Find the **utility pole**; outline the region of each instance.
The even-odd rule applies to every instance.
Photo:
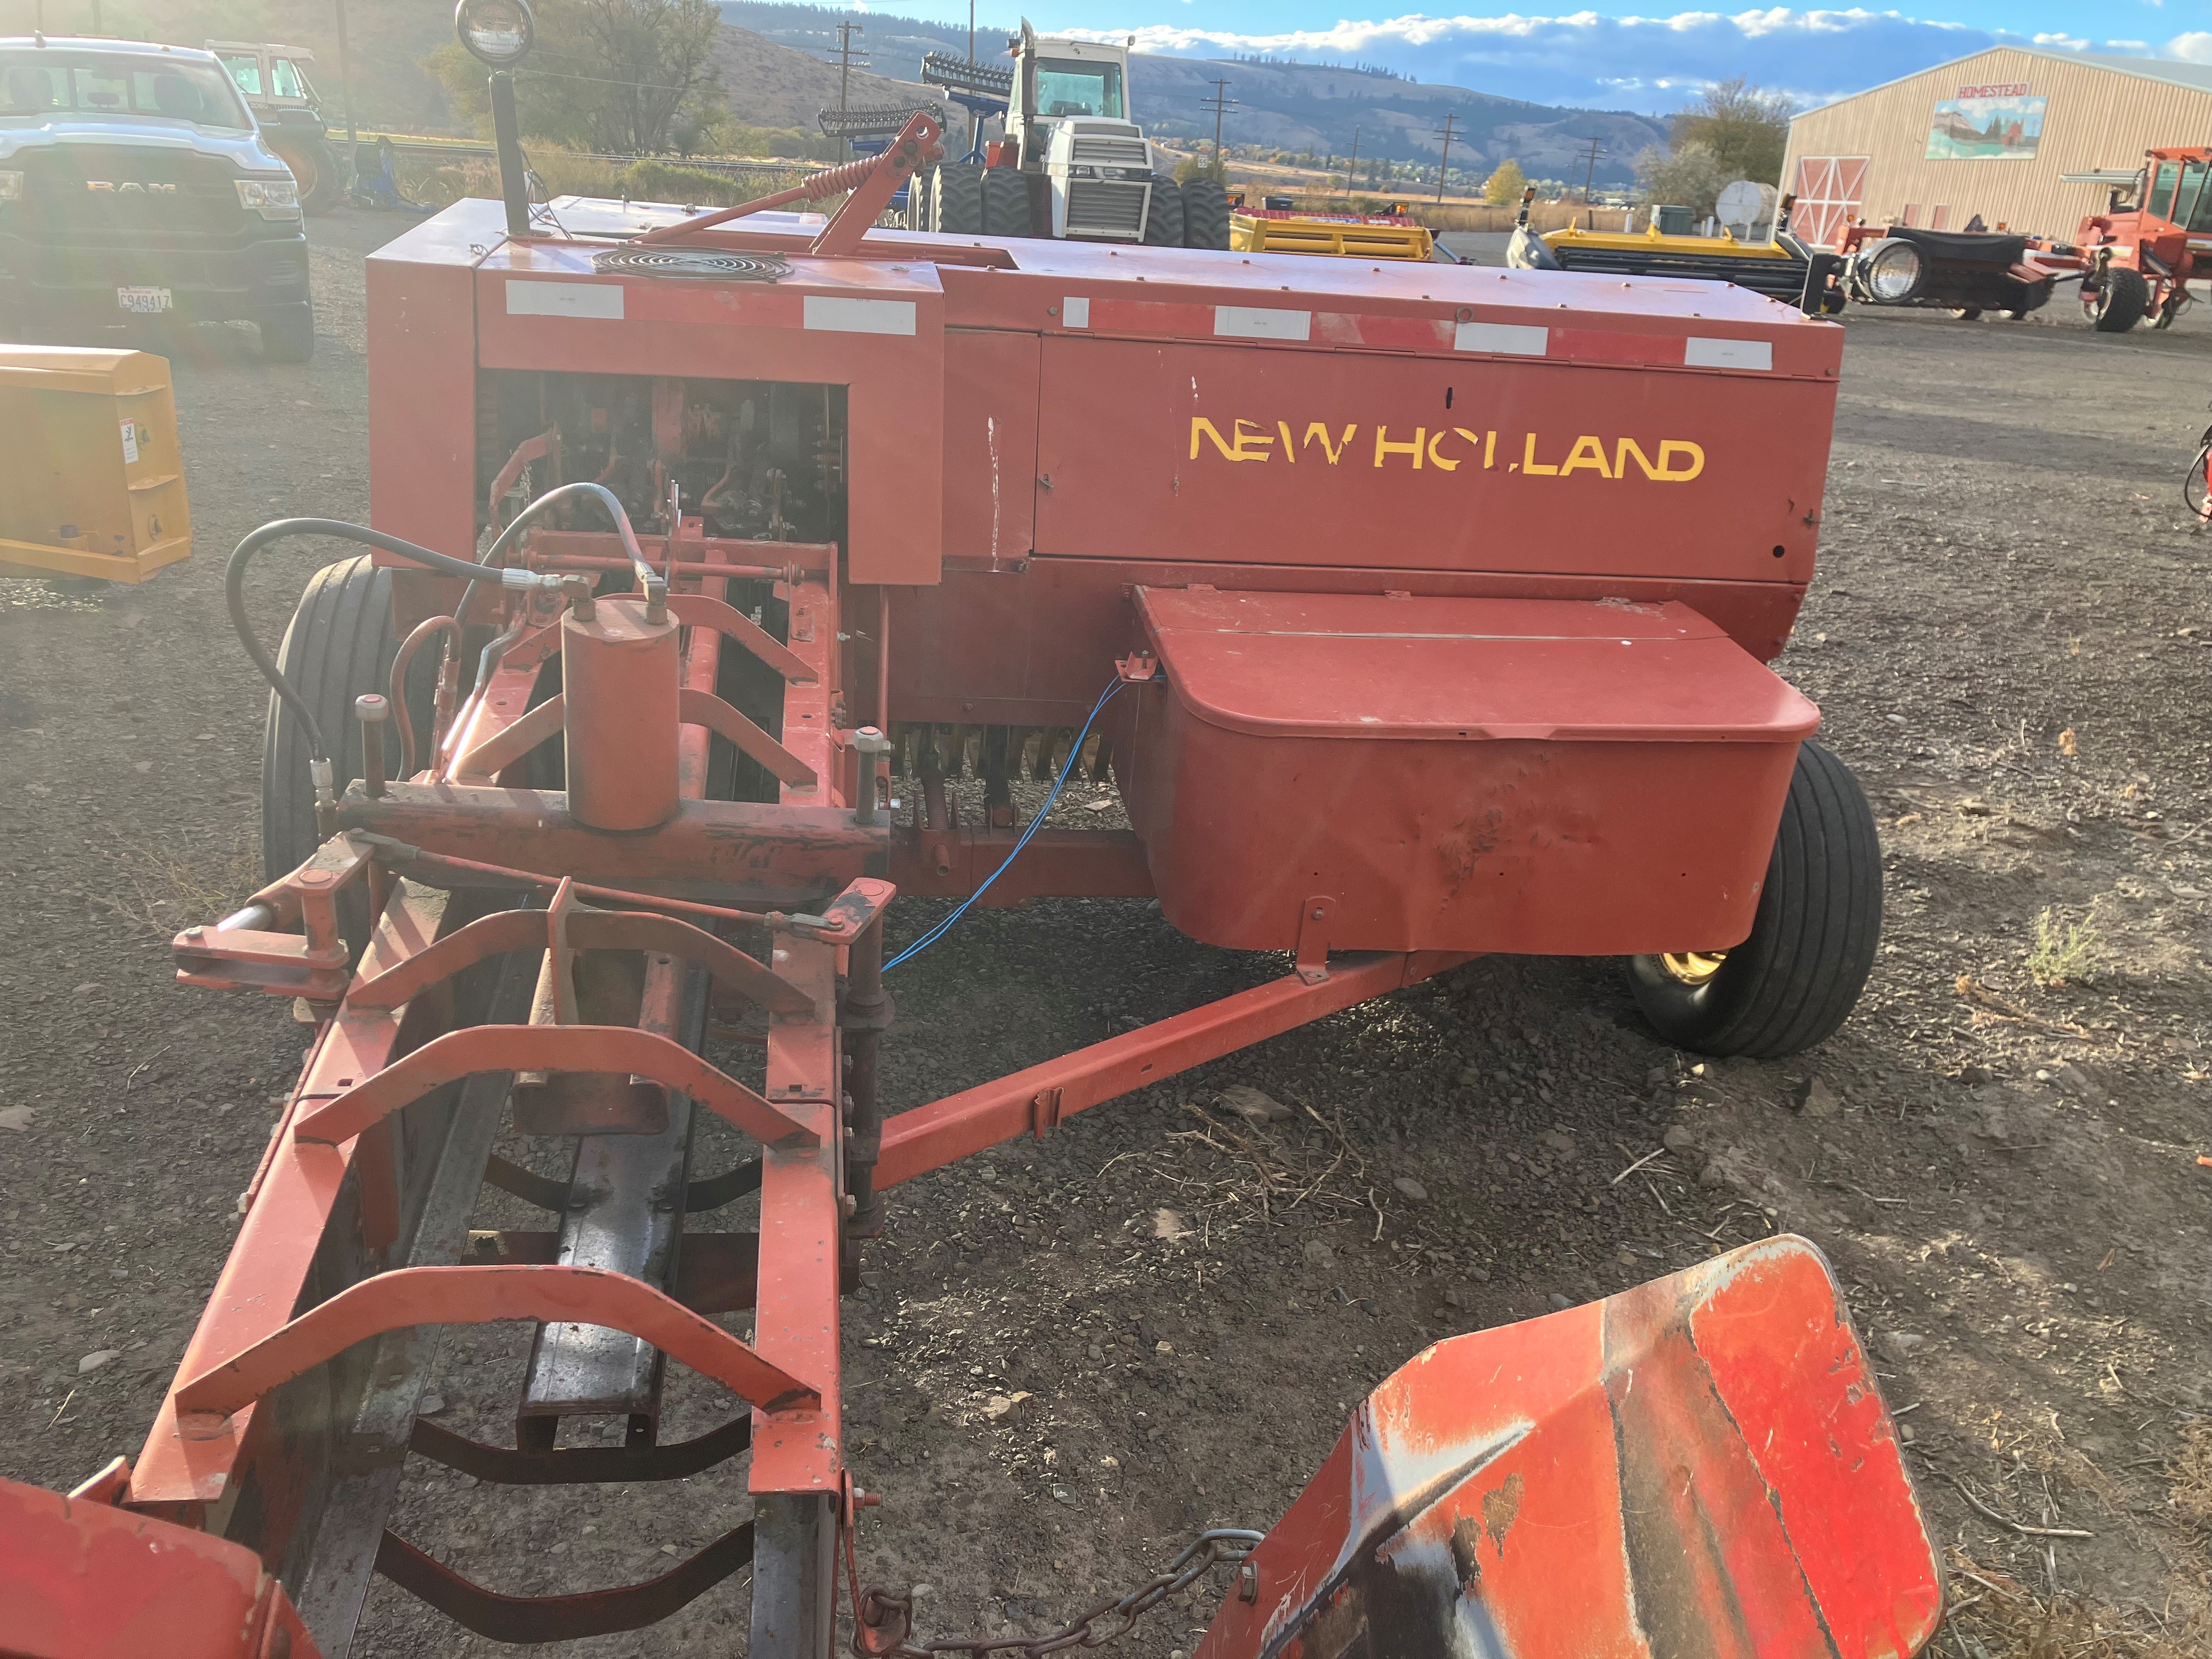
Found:
[[[1590,204],[1595,161],[1602,154],[1600,138],[1594,137],[1589,141],[1589,149],[1586,173],[1584,200],[1586,207]]]
[[[975,27],[975,0],[969,0],[969,11],[967,57],[970,64],[975,61],[974,54]]]
[[[1213,143],[1213,165],[1215,174],[1225,182],[1225,167],[1223,161],[1222,138],[1222,122],[1226,108],[1237,106],[1237,101],[1226,98],[1226,88],[1230,83],[1225,78],[1212,80],[1207,82],[1213,89],[1212,94],[1200,101],[1213,109],[1215,118],[1215,130]]]
[[[1348,198],[1355,188],[1357,163],[1361,129],[1356,125],[1347,168],[1346,192]]]
[[[1448,113],[1444,128],[1437,132],[1443,140],[1440,161],[1437,200],[1441,204],[1443,197],[1450,144],[1455,135],[1456,113]]]
[[[850,21],[840,21],[836,26],[838,43],[836,52],[841,68],[839,110],[842,113],[848,109],[849,79],[854,52],[852,43],[852,35],[864,32],[864,24]],[[840,138],[841,160],[849,160],[851,156],[850,138]],[[860,66],[865,69],[868,66],[864,58]]]
[[[347,130],[348,150],[341,172],[347,179],[353,176],[355,148],[358,142],[350,91],[346,0],[334,0],[342,101]]]

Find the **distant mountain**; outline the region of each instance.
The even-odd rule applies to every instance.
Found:
[[[720,32],[712,54],[732,116],[747,125],[816,131],[819,111],[839,105],[841,66],[819,54],[765,39],[746,28],[726,24]],[[856,108],[942,101],[942,94],[854,67],[845,90],[848,106]]]
[[[1221,129],[1227,142],[1341,156],[1351,153],[1357,129],[1358,154],[1402,161],[1435,161],[1447,115],[1454,116],[1453,163],[1477,173],[1511,156],[1528,175],[1581,181],[1589,165],[1589,143],[1599,140],[1596,183],[1622,185],[1632,178],[1632,157],[1645,146],[1666,143],[1665,125],[1652,118],[1626,112],[1542,106],[1455,87],[1416,82],[1365,70],[1274,61],[1203,60],[1139,53],[1131,63],[1131,102],[1147,131],[1170,141],[1212,137],[1214,117],[1203,104],[1212,80],[1226,78],[1231,100]],[[834,50],[840,21],[861,25],[854,40],[877,75],[918,81],[921,56],[929,50],[966,52],[966,27],[877,13],[767,0],[722,0],[726,20],[767,40],[820,57]],[[1002,21],[987,27],[979,17],[975,50],[981,59],[1000,58],[1012,30]]]

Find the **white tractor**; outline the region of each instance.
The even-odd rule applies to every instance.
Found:
[[[1223,185],[1209,177],[1180,184],[1159,170],[1155,151],[1129,110],[1127,46],[1038,37],[1025,19],[1019,36],[1009,41],[1012,70],[933,53],[925,60],[924,80],[952,91],[957,100],[982,118],[1002,118],[1006,137],[933,168],[925,187],[909,193],[910,228],[955,234],[1062,239],[1227,249],[1231,218]]]

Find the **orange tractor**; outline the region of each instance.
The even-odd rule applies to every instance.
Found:
[[[2036,264],[2061,271],[2081,270],[2082,305],[2100,332],[2126,332],[2148,315],[2155,329],[2168,328],[2191,301],[2187,283],[2212,276],[2212,147],[2151,149],[2130,187],[2114,182],[2106,212],[2085,217],[2070,246],[2054,244],[2035,248]]]

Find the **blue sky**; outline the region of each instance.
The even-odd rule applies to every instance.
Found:
[[[2053,0],[1958,0],[1912,10],[1767,9],[1732,12],[1613,6],[1496,14],[1347,12],[1323,0],[1021,0],[1040,32],[1138,34],[1140,48],[1205,58],[1257,52],[1308,59],[1379,63],[1421,78],[1540,101],[1660,112],[1677,107],[1705,82],[1740,73],[1811,105],[2002,42],[2212,62],[2212,8],[2203,0],[2107,0],[2093,7]],[[954,0],[919,0],[915,11],[964,21],[967,9]],[[903,11],[898,0],[877,0],[876,9]],[[1002,8],[986,4],[993,21]]]

